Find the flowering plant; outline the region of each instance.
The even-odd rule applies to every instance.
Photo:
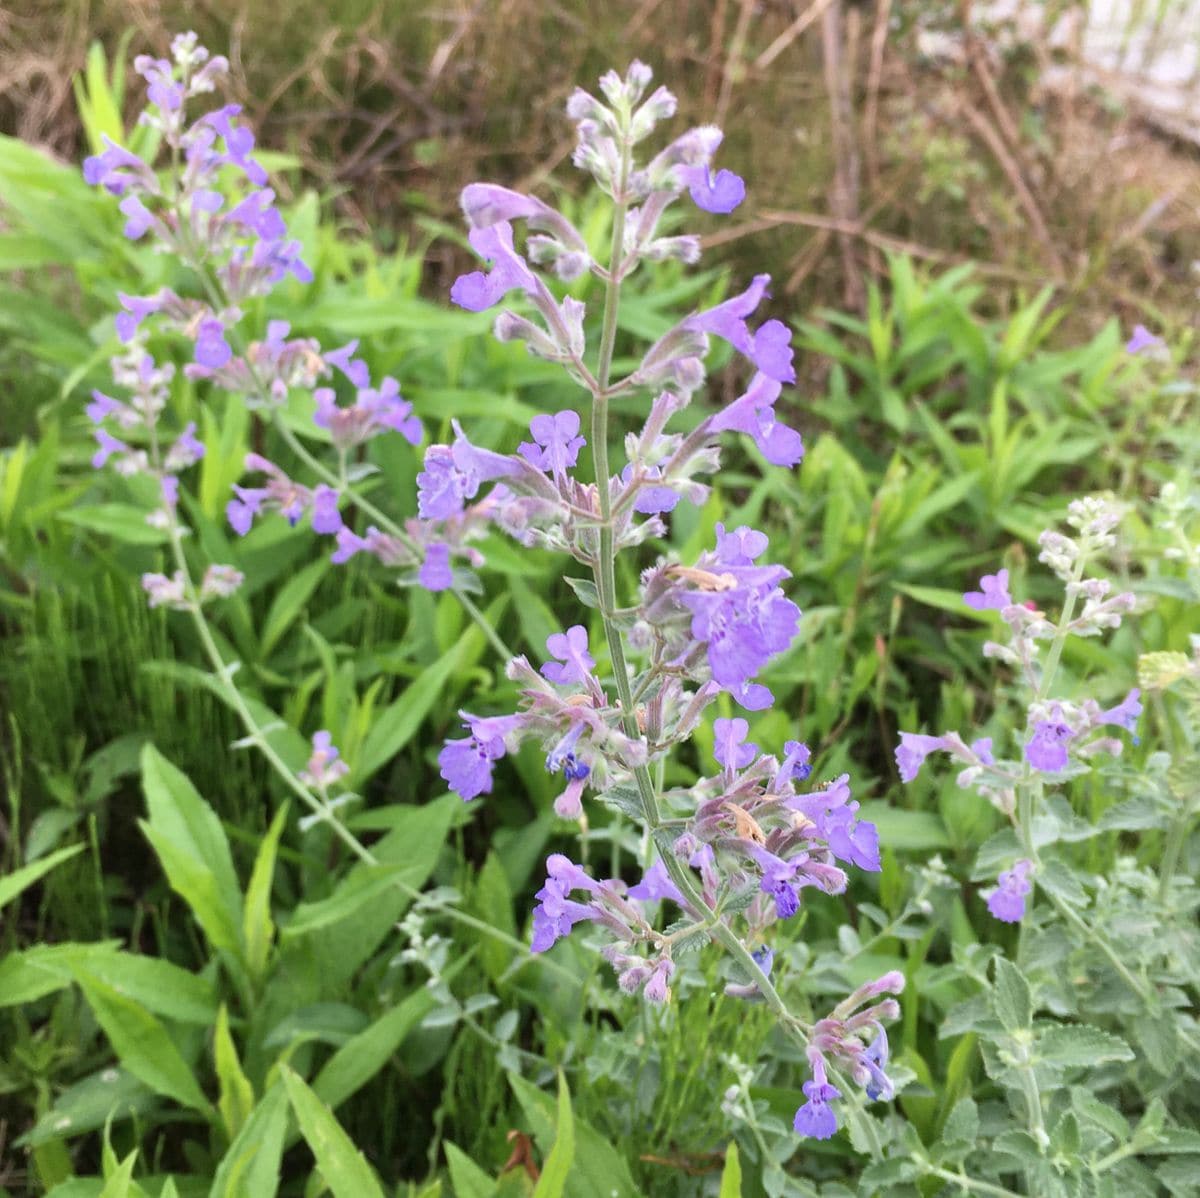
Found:
[[[239,539],[278,519],[328,539],[330,563],[370,559],[402,585],[455,598],[503,660],[519,695],[515,710],[461,712],[462,729],[436,753],[441,779],[466,802],[499,796],[521,744],[537,745],[558,791],[553,815],[581,834],[580,853],[547,855],[522,959],[565,974],[551,950],[567,937],[595,948],[616,974],[614,991],[662,1008],[683,990],[696,949],[720,948],[723,998],[774,1020],[780,1059],[807,1067],[783,1147],[755,1089],[756,1064],[722,1056],[735,1078],[720,1106],[761,1155],[767,1192],[794,1192],[780,1166],[803,1138],[828,1141],[845,1121],[852,1146],[873,1159],[861,1179],[868,1191],[907,1193],[923,1179],[1000,1196],[1015,1175],[1030,1193],[1073,1195],[1139,1176],[1138,1153],[1190,1151],[1152,1102],[1138,1127],[1118,1127],[1073,1079],[1095,1064],[1099,1086],[1119,1085],[1139,1043],[1154,1087],[1176,1098],[1162,1064],[1178,1051],[1193,1075],[1197,1028],[1187,1012],[1197,892],[1169,848],[1154,886],[1141,863],[1122,862],[1111,885],[1081,872],[1068,846],[1116,831],[1155,829],[1183,841],[1196,807],[1190,790],[1180,812],[1162,798],[1084,822],[1067,797],[1136,730],[1143,695],[1194,682],[1194,661],[1180,653],[1145,665],[1140,688],[1101,702],[1074,698],[1061,669],[1069,640],[1116,630],[1136,600],[1088,571],[1111,551],[1121,509],[1105,499],[1071,505],[1072,536],[1045,534],[1042,557],[1067,588],[1057,622],[1013,598],[1006,568],[963,597],[968,610],[1003,623],[1008,640],[985,648],[1027,690],[1021,737],[902,734],[895,761],[906,782],[938,751],[959,763],[958,786],[977,789],[1012,825],[983,846],[977,865],[991,915],[1020,929],[1013,961],[991,946],[956,944],[951,965],[874,968],[866,950],[889,938],[933,937],[931,894],[954,887],[940,858],[927,863],[912,897],[865,942],[846,924],[836,954],[809,959],[806,944],[777,930],[804,924],[816,894],[843,895],[856,871],[882,873],[881,835],[853,798],[849,773],[815,785],[813,753],[799,737],[760,747],[748,716],[773,706],[769,670],[795,644],[800,620],[787,567],[771,564],[763,531],[716,524],[711,545],[685,556],[665,546],[676,508],[704,503],[732,433],[775,468],[798,468],[805,443],[776,410],[795,375],[787,325],[751,319],[769,293],[765,274],[736,296],[673,321],[648,347],[622,346],[622,296],[635,274],[666,260],[694,264],[701,240],[671,223],[680,200],[720,216],[744,199],[743,180],[715,163],[720,131],[693,128],[648,157],[640,149],[677,105],[640,62],[569,99],[578,166],[592,177],[612,214],[607,249],[600,252],[567,217],[536,197],[480,182],[462,192],[470,243],[485,264],[455,281],[450,298],[471,313],[500,307],[493,332],[561,370],[581,402],[533,417],[527,439],[503,453],[474,443],[456,418],[450,439],[425,447],[412,519],[396,520],[373,499],[374,470],[360,451],[377,436],[421,446],[426,432],[396,378],[373,379],[355,341],[331,350],[260,314],[278,288],[312,280],[234,105],[190,117],[227,68],[185,34],[167,59],[138,59],[151,101],[142,118],[167,166],[111,141],[84,165],[87,180],[119,198],[127,237],[154,245],[183,269],[150,295],[120,295],[114,395],[93,393],[94,465],[114,467],[146,501],[146,527],[166,541],[172,564],[141,578],[150,605],[187,614],[212,668],[214,684],[305,812],[300,829],[324,828],[359,860],[350,887],[300,911],[287,930],[294,938],[365,909],[386,885],[417,904],[400,927],[409,944],[396,960],[421,966],[444,1006],[513,1063],[539,1057],[477,1023],[480,1006],[453,998],[447,943],[426,935],[422,917],[436,913],[513,948],[515,938],[464,910],[444,887],[422,895],[396,864],[409,850],[399,826],[368,848],[343,816],[356,776],[328,728],[315,730],[300,762],[280,749],[271,723],[234,680],[239,660],[209,622],[215,605],[235,605],[247,580],[231,562],[206,560],[215,539],[192,514],[187,475],[208,451],[190,422],[171,420],[180,382],[237,395],[293,457],[287,468],[256,447],[226,503],[225,520]],[[933,985],[947,1034],[977,1035],[1004,1111],[963,1096],[922,1127],[909,1111],[873,1118],[864,1104],[890,1100],[915,1074],[891,1058],[887,1030],[914,975]],[[207,907],[211,861],[182,860],[170,843],[171,802],[204,832],[189,847],[224,844],[198,798],[151,752],[144,761],[152,843],[218,949],[247,1010],[272,971],[270,910],[253,934]],[[544,661],[513,653],[474,602],[491,533],[564,555],[579,613],[546,636]],[[215,1043],[230,1161],[253,1150],[281,1084],[313,1149],[331,1143],[298,1076],[283,1066],[252,1116],[236,1117],[240,1070],[226,1021]],[[598,804],[637,829],[637,878],[599,877],[586,851]],[[713,339],[728,345],[749,368],[741,395],[717,408],[702,393]],[[141,1063],[151,1086],[215,1119],[200,1088]],[[285,813],[266,836],[244,901],[262,903]],[[588,274],[604,289],[597,320],[575,294]],[[614,410],[638,412],[613,461]],[[182,339],[189,359],[180,372],[156,349]],[[1153,890],[1156,940],[1134,916]],[[338,1096],[345,1057],[315,1084]],[[1172,795],[1178,787],[1167,761],[1148,771]],[[111,996],[86,979],[95,1010],[112,1014]],[[1067,944],[1077,975],[1054,974]],[[695,770],[694,743],[714,746]],[[785,967],[806,965],[804,986]],[[379,1056],[370,1037],[356,1051]]]

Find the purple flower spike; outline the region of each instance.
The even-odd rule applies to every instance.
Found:
[[[980,584],[981,590],[968,592],[963,595],[964,603],[973,610],[1001,610],[1012,605],[1013,601],[1008,590],[1009,571],[1002,568],[996,575],[983,575]]]
[[[562,479],[568,470],[575,466],[580,449],[586,444],[585,438],[579,435],[580,417],[576,411],[568,409],[554,415],[540,414],[534,417],[529,427],[535,443],[524,442],[519,445],[519,452],[523,458],[536,468],[551,473],[557,478]]]
[[[195,361],[200,365],[210,369],[218,369],[227,364],[232,356],[232,350],[224,338],[225,328],[220,320],[210,317],[200,322],[195,347]]]
[[[586,628],[576,624],[565,633],[556,633],[547,638],[547,651],[558,661],[548,662],[541,667],[541,673],[549,680],[561,685],[586,684],[596,663],[588,651],[588,636]]]
[[[987,906],[990,913],[1001,922],[1014,923],[1020,922],[1025,913],[1025,899],[1033,888],[1028,878],[1033,863],[1025,858],[1016,862],[1010,870],[1003,871],[999,874],[997,886],[987,898]]]
[[[1131,337],[1124,348],[1128,354],[1139,354],[1148,349],[1160,347],[1164,345],[1163,339],[1151,333],[1145,326],[1137,324]]]
[[[838,1127],[836,1115],[829,1103],[841,1097],[840,1091],[828,1082],[823,1060],[818,1057],[813,1063],[813,1078],[801,1087],[808,1101],[797,1110],[794,1119],[794,1129],[799,1135],[821,1140],[832,1138]]]
[[[1025,747],[1025,756],[1029,763],[1037,769],[1051,773],[1060,771],[1068,765],[1069,756],[1067,744],[1074,734],[1068,725],[1057,720],[1043,720],[1035,723],[1033,736]]]
[[[494,263],[489,273],[475,272],[458,277],[451,289],[451,298],[454,303],[469,311],[483,311],[492,307],[511,291],[519,288],[528,292],[536,291],[537,279],[514,247],[512,226],[507,222],[500,222],[495,225],[481,229],[473,229],[469,234],[469,242],[480,256]]]
[[[901,780],[906,783],[914,780],[928,755],[934,751],[947,751],[946,738],[913,733],[901,732],[901,744],[895,749],[895,757]]]
[[[743,202],[746,192],[744,180],[735,173],[727,169],[720,169],[714,176],[709,166],[683,168],[681,173],[694,203],[703,210],[715,214],[729,214]]]
[[[343,524],[338,508],[339,492],[321,483],[316,488],[313,495],[312,512],[312,526],[314,531],[323,535],[334,535],[342,528]]]
[[[742,718],[719,718],[714,721],[713,731],[715,739],[714,758],[730,772],[745,768],[754,760],[758,749],[757,743],[743,743],[748,733],[748,722]]]

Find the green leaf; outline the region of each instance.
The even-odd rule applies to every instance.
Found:
[[[1029,984],[1018,968],[1004,957],[998,957],[995,963],[994,986],[992,997],[993,1010],[1005,1029],[1011,1033],[1029,1029],[1033,1013],[1032,1000]]]
[[[159,1101],[145,1084],[124,1069],[107,1067],[68,1087],[56,1097],[53,1105],[28,1132],[15,1141],[16,1146],[34,1149],[65,1137],[80,1136],[103,1127],[109,1122],[149,1113]]]
[[[472,909],[493,927],[515,937],[517,932],[513,909],[513,897],[504,868],[496,852],[489,853],[479,873],[472,897]],[[480,934],[479,940],[479,960],[493,983],[497,983],[512,960],[513,952],[510,946],[496,938]]]
[[[230,1033],[227,1008],[223,1003],[219,1011],[214,1031],[214,1061],[219,1084],[218,1106],[227,1134],[232,1142],[244,1125],[255,1105],[253,1087],[243,1071]]]
[[[184,898],[213,945],[243,959],[241,895],[226,836],[213,810],[205,803],[185,775],[163,757],[152,745],[146,745],[142,753],[142,781],[150,819],[139,824],[157,852],[172,888]]]
[[[558,1094],[555,1144],[545,1162],[532,1198],[563,1198],[575,1156],[575,1141],[574,1122],[569,1093],[564,1075],[560,1072],[558,1078]]]
[[[1120,1038],[1101,1029],[1087,1025],[1053,1025],[1040,1032],[1037,1042],[1037,1053],[1041,1060],[1060,1066],[1089,1066],[1111,1061],[1131,1060],[1135,1055]]]
[[[368,1027],[344,1043],[326,1063],[313,1083],[313,1090],[320,1099],[334,1109],[355,1093],[382,1069],[407,1037],[434,1007],[437,1001],[429,990],[422,988],[410,994],[398,1005],[389,1010]],[[459,971],[463,962],[447,971],[447,979]]]
[[[455,649],[426,669],[408,685],[396,701],[383,710],[375,719],[353,766],[355,779],[360,781],[369,777],[394,757],[411,739],[436,702],[444,696],[446,684],[456,673],[465,642],[461,639]]]
[[[266,1093],[251,1113],[218,1166],[208,1198],[274,1198],[278,1190],[280,1169],[288,1121],[288,1105],[286,1092],[282,1084],[276,1083]]]
[[[146,523],[147,511],[132,504],[113,503],[95,505],[77,505],[68,510],[57,513],[59,519],[87,530],[100,533],[129,544],[142,545],[159,545],[167,540],[167,532]]]
[[[40,860],[27,865],[0,879],[0,909],[3,907],[59,864],[74,857],[84,850],[85,845],[80,844],[59,850]]]
[[[290,940],[350,919],[394,887],[397,880],[410,872],[411,863],[389,863],[361,866],[338,884],[333,895],[326,899],[310,903],[301,903],[296,907],[292,918],[282,930],[283,940]]]
[[[726,1152],[725,1161],[720,1184],[719,1198],[742,1198],[742,1174],[737,1143],[731,1140]]]
[[[243,936],[246,948],[246,963],[252,978],[261,979],[265,974],[275,930],[270,911],[270,899],[277,851],[282,832],[287,822],[289,804],[285,802],[276,814],[258,850],[246,893],[242,924]]]
[[[266,658],[290,627],[330,568],[327,557],[322,557],[294,574],[278,591],[272,603],[264,624],[261,636],[261,654]]]
[[[575,1146],[574,1164],[565,1191],[567,1198],[636,1198],[639,1194],[624,1156],[606,1139],[586,1123],[573,1118]],[[555,1103],[551,1097],[536,1086],[514,1074],[509,1074],[509,1082],[535,1139],[544,1152],[548,1151],[555,1129],[554,1117]]]
[[[959,1100],[949,1114],[942,1129],[942,1141],[948,1144],[965,1143],[975,1145],[979,1129],[979,1117],[977,1105],[969,1095]]]
[[[280,1066],[280,1073],[303,1137],[312,1151],[323,1179],[336,1198],[384,1198],[383,1191],[369,1165],[330,1111],[297,1074],[286,1066]]]
[[[141,1006],[95,976],[79,968],[76,972],[76,979],[124,1068],[156,1092],[211,1117],[212,1109],[202,1092],[192,1072],[161,1023]]]
[[[446,1141],[444,1147],[451,1183],[454,1189],[455,1198],[494,1198],[497,1187],[493,1179],[453,1143]]]

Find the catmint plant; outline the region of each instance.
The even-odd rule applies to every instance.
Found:
[[[744,182],[713,162],[723,136],[715,127],[694,127],[653,153],[642,146],[675,110],[676,100],[636,61],[623,77],[611,71],[600,80],[600,97],[577,89],[566,106],[578,132],[574,159],[612,204],[608,254],[600,256],[565,216],[538,199],[493,183],[474,183],[461,193],[471,246],[485,263],[454,282],[450,298],[469,312],[499,308],[493,334],[561,367],[580,393],[579,405],[533,418],[529,439],[505,454],[476,446],[456,420],[453,442],[429,446],[418,479],[419,542],[439,557],[423,584],[436,591],[479,561],[471,542],[492,525],[527,545],[563,553],[589,572],[567,578],[582,603],[599,614],[610,672],[580,621],[548,637],[544,662],[512,656],[506,671],[520,689],[516,712],[461,712],[463,735],[450,739],[438,755],[442,778],[466,801],[493,793],[498,765],[524,742],[536,742],[562,788],[553,806],[561,819],[581,821],[588,802],[601,801],[638,823],[654,853],[638,883],[598,877],[562,853],[551,853],[533,913],[532,951],[541,952],[588,924],[621,989],[652,1003],[669,1002],[683,951],[712,941],[733,959],[729,993],[768,1005],[801,1046],[812,1073],[794,1123],[796,1133],[821,1139],[833,1135],[844,1087],[859,1087],[868,1100],[891,1098],[885,1023],[896,1018],[904,976],[893,972],[860,987],[813,1024],[792,1013],[772,973],[772,926],[797,915],[806,889],[842,894],[853,870],[880,870],[877,829],[859,816],[847,775],[814,787],[809,748],[797,739],[771,750],[750,741],[747,718],[715,718],[713,768],[689,785],[662,788],[663,766],[691,737],[721,696],[750,713],[773,705],[761,671],[795,642],[801,613],[785,590],[791,572],[768,561],[768,537],[753,528],[716,526],[715,543],[690,561],[654,549],[678,503],[703,504],[720,461],[722,434],[742,434],[771,465],[794,469],[804,457],[803,440],[775,411],[784,387],[795,379],[789,329],[779,320],[751,321],[768,292],[768,275],[716,306],[686,315],[642,353],[638,365],[622,378],[612,376],[622,289],[631,275],[662,260],[697,261],[699,238],[661,231],[669,208],[680,201],[711,213],[730,213],[744,198]],[[731,345],[749,369],[749,382],[734,402],[712,409],[700,398],[713,338]],[[617,397],[643,397],[641,426],[624,435],[624,460],[611,458],[610,406]],[[593,320],[582,301],[554,290],[588,271],[603,283],[603,307]],[[643,563],[635,593],[618,593],[616,556],[641,550]],[[704,409],[685,432],[679,415],[694,402]],[[585,446],[591,449],[591,477],[579,468]]]

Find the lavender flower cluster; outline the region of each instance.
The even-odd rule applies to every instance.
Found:
[[[982,577],[979,590],[964,593],[964,603],[974,611],[997,611],[1008,635],[1006,644],[986,641],[982,653],[1009,666],[1029,696],[1021,758],[997,759],[990,736],[967,745],[957,731],[936,736],[904,731],[894,754],[902,782],[912,782],[931,753],[945,752],[962,767],[957,779],[959,787],[972,787],[1011,820],[1028,854],[1000,873],[987,898],[988,910],[999,920],[1016,924],[1024,918],[1037,867],[1031,827],[1033,795],[1089,770],[1089,759],[1098,753],[1121,754],[1122,742],[1104,729],[1119,728],[1135,734],[1142,708],[1139,689],[1134,688],[1115,706],[1104,708],[1092,698],[1075,701],[1051,697],[1056,673],[1067,637],[1094,637],[1117,628],[1136,603],[1132,592],[1115,592],[1109,579],[1085,576],[1090,563],[1115,545],[1114,530],[1124,514],[1119,504],[1101,497],[1072,501],[1067,518],[1074,536],[1048,529],[1040,535],[1040,558],[1064,584],[1065,600],[1057,622],[1052,622],[1032,601],[1016,602],[1009,590],[1009,570]]]
[[[769,708],[774,698],[758,675],[794,642],[801,613],[784,589],[790,571],[763,561],[768,537],[755,529],[717,526],[715,544],[692,562],[662,556],[642,571],[636,596],[620,604],[614,591],[614,555],[665,535],[667,517],[681,501],[702,504],[719,461],[721,433],[744,433],[771,464],[794,468],[804,457],[803,439],[775,413],[784,384],[795,381],[789,330],[781,321],[749,322],[768,293],[769,276],[759,275],[742,294],[684,318],[643,352],[638,365],[625,378],[609,379],[619,286],[640,266],[669,258],[697,261],[699,238],[658,233],[669,206],[686,194],[705,212],[728,213],[744,198],[744,183],[730,171],[712,169],[721,134],[710,126],[689,130],[640,165],[634,150],[676,106],[663,87],[647,96],[651,71],[637,62],[623,78],[611,72],[599,81],[603,99],[578,90],[567,104],[579,136],[574,160],[614,203],[613,251],[603,264],[567,218],[538,199],[493,184],[473,183],[461,194],[471,245],[488,265],[457,279],[450,298],[468,311],[488,310],[510,296],[523,301],[523,311],[505,308],[495,317],[494,336],[560,365],[590,398],[593,478],[579,477],[583,421],[574,408],[536,417],[516,453],[502,454],[476,447],[456,422],[454,443],[429,447],[417,483],[424,544],[466,558],[470,541],[492,523],[525,544],[554,549],[590,568],[614,676],[599,677],[587,627],[579,623],[547,638],[547,660],[537,667],[522,655],[508,662],[508,676],[520,685],[519,710],[505,714],[461,713],[466,736],[448,741],[438,757],[443,779],[467,801],[492,792],[497,764],[526,740],[542,746],[547,770],[563,780],[554,810],[565,819],[582,819],[588,794],[635,816],[660,851],[637,884],[597,879],[562,854],[551,854],[533,915],[533,951],[544,951],[582,922],[598,930],[621,989],[666,1002],[680,942],[698,936],[732,946],[745,974],[728,991],[750,999],[772,995],[769,927],[798,913],[806,887],[837,895],[848,887],[847,869],[880,870],[877,829],[859,817],[847,776],[808,791],[809,749],[790,740],[777,755],[758,750],[744,718],[715,719],[716,772],[687,787],[657,793],[649,770],[686,742],[722,692],[748,712]],[[840,1062],[872,1097],[891,1096],[883,1021],[898,1012],[894,998],[860,1011],[861,1004],[904,983],[888,974],[804,1034],[813,1077],[794,1125],[799,1133],[824,1137],[836,1129],[827,1072]],[[741,397],[701,417],[686,434],[670,425],[701,391],[712,337],[730,344],[751,368]],[[597,367],[588,366],[587,308],[576,298],[557,299],[543,272],[568,282],[589,271],[606,285]],[[625,437],[626,462],[608,468],[607,407],[614,396],[651,392],[644,423]],[[654,904],[669,904],[670,931],[656,931]],[[528,229],[523,252],[517,247],[517,223]]]
[[[461,715],[466,736],[449,740],[438,755],[442,778],[466,801],[493,792],[497,764],[526,740],[542,746],[547,771],[563,780],[554,810],[565,820],[581,820],[587,795],[635,816],[658,852],[637,884],[598,879],[560,853],[550,854],[533,914],[532,951],[544,952],[581,922],[596,930],[622,990],[666,1003],[682,947],[714,940],[734,959],[729,994],[767,1003],[802,1042],[813,1073],[794,1123],[799,1133],[825,1139],[837,1128],[831,1072],[842,1070],[873,1099],[891,1097],[884,1021],[896,1018],[903,977],[892,973],[862,987],[811,1027],[789,1012],[772,981],[771,926],[797,915],[806,889],[842,894],[851,869],[880,870],[878,831],[859,816],[847,775],[809,790],[810,750],[794,739],[773,754],[750,742],[746,718],[714,720],[716,771],[689,786],[660,792],[650,771],[689,739],[721,695],[751,713],[773,704],[761,672],[794,643],[802,613],[784,591],[790,571],[764,561],[768,538],[756,529],[716,527],[715,544],[688,562],[661,554],[641,572],[636,596],[617,601],[614,556],[662,538],[678,503],[703,504],[726,432],[747,436],[768,463],[791,469],[804,459],[803,440],[775,411],[784,386],[795,381],[789,329],[776,319],[750,324],[769,292],[766,274],[731,299],[685,317],[645,350],[628,376],[611,378],[620,286],[640,267],[665,260],[698,261],[699,237],[662,231],[667,209],[684,196],[708,214],[731,213],[746,195],[743,180],[713,163],[723,135],[711,126],[690,129],[643,162],[635,152],[677,105],[641,62],[600,79],[601,98],[578,89],[566,106],[579,134],[574,161],[613,202],[612,244],[604,262],[567,218],[539,199],[494,184],[473,183],[461,195],[471,244],[486,266],[456,280],[450,299],[478,312],[515,300],[496,315],[494,334],[562,367],[586,395],[590,438],[575,407],[538,415],[513,453],[474,445],[456,420],[452,443],[428,445],[417,481],[417,516],[399,525],[357,495],[350,452],[374,436],[397,433],[416,446],[424,433],[394,378],[373,383],[355,342],[330,351],[273,320],[257,340],[247,326],[245,307],[283,283],[313,278],[286,226],[235,104],[187,117],[228,71],[188,34],[172,42],[171,59],[138,58],[150,102],[140,121],[157,132],[169,163],[164,173],[113,141],[84,165],[86,179],[119,197],[128,238],[148,241],[191,267],[204,294],[121,295],[114,377],[129,399],[94,394],[98,465],[156,478],[162,498],[149,520],[169,532],[179,570],[143,578],[151,603],[189,609],[235,590],[242,578],[231,566],[212,566],[197,589],[186,574],[178,477],[205,452],[191,424],[166,448],[159,418],[168,406],[174,367],[154,360],[149,338],[169,332],[191,343],[185,376],[241,397],[273,424],[314,476],[304,483],[258,452],[244,460],[255,481],[236,485],[226,508],[229,525],[242,537],[268,512],[334,539],[333,562],[364,554],[433,592],[456,589],[483,559],[475,543],[494,527],[523,544],[562,552],[590,570],[593,582],[575,587],[603,624],[612,673],[604,678],[582,622],[548,637],[545,663],[514,656],[506,672],[520,687],[516,712]],[[672,421],[702,392],[713,338],[730,345],[749,367],[741,396],[679,431]],[[608,414],[612,399],[648,392],[643,424],[624,438],[625,462],[609,469]],[[327,797],[348,771],[327,731],[320,731],[300,781]],[[605,301],[595,345],[585,303],[551,287],[590,272],[604,285]],[[332,446],[336,470],[313,460],[277,417],[310,404],[310,438]],[[360,531],[342,514],[349,504],[366,510],[373,521]],[[583,450],[590,449],[591,477],[580,476]],[[674,920],[659,931],[664,903]]]

